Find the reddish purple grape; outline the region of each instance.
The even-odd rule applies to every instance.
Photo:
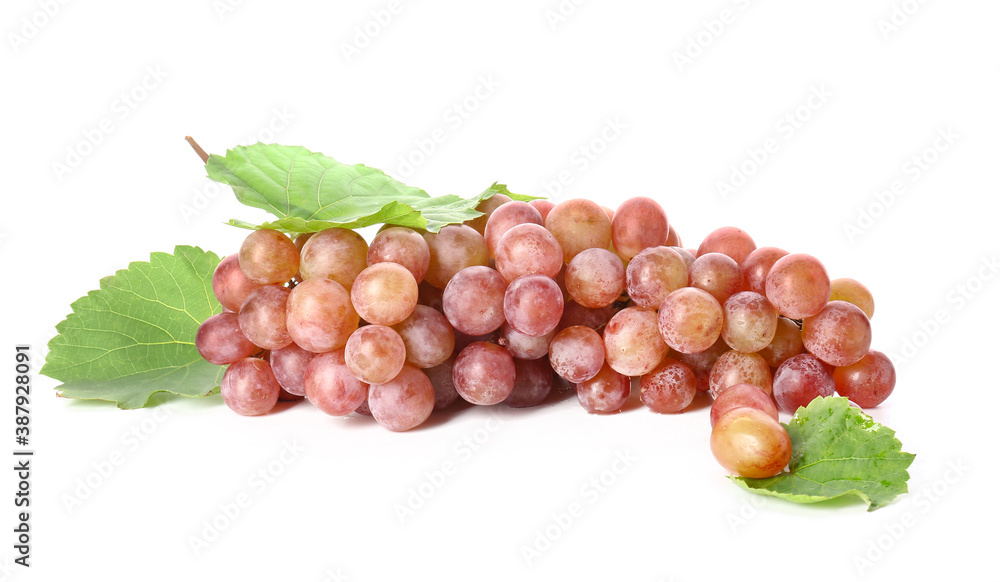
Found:
[[[368,403],[372,415],[379,424],[393,431],[404,431],[412,429],[426,421],[434,409],[435,401],[435,391],[428,376],[419,368],[406,364],[390,382],[369,386]]]
[[[275,376],[282,388],[290,394],[296,396],[305,396],[304,379],[305,371],[311,361],[317,354],[304,349],[294,343],[277,350],[270,350],[269,361]]]
[[[346,365],[344,348],[335,351],[317,355],[307,366],[303,382],[307,399],[324,412],[332,416],[346,416],[360,407],[367,399],[369,385],[356,377]]]
[[[224,401],[229,408],[242,415],[249,416],[261,415],[270,411],[277,402],[281,388],[274,376],[268,363],[263,359],[252,357],[248,357],[231,364],[223,376],[220,389]]]
[[[640,377],[640,399],[651,410],[658,413],[679,413],[684,411],[692,402],[697,392],[697,381],[694,373],[688,366],[677,360],[669,357],[663,359],[655,368]]]
[[[458,355],[453,370],[454,385],[460,396],[470,403],[480,405],[490,405],[502,402],[510,395],[514,388],[516,373],[514,361],[509,352],[501,346],[485,342],[475,342],[465,347]]]
[[[513,408],[520,408],[536,406],[545,400],[552,388],[553,382],[553,371],[547,360],[543,359],[529,360],[514,359],[516,373],[514,387],[509,396],[503,402]]]
[[[852,365],[835,368],[833,375],[836,390],[838,394],[847,398],[862,408],[871,408],[877,406],[886,400],[893,391],[896,378],[894,366],[886,355],[878,351],[870,350],[862,359]]]
[[[832,373],[832,368],[811,354],[801,354],[788,359],[775,371],[773,383],[773,395],[780,409],[786,412],[793,413],[800,407],[806,406],[817,397],[833,396],[835,389],[835,385]]]
[[[624,407],[630,395],[631,383],[630,378],[615,371],[605,363],[595,376],[583,382],[575,384],[578,400],[582,407],[590,413],[605,414],[617,413]]]
[[[201,356],[208,362],[219,365],[227,365],[252,355],[261,350],[243,334],[240,328],[237,313],[225,312],[210,317],[200,324],[196,332],[195,345]]]
[[[802,325],[802,340],[804,348],[821,360],[833,366],[848,366],[858,361],[868,353],[872,339],[871,325],[867,317],[859,307],[845,301],[831,301],[816,315],[805,318]]]

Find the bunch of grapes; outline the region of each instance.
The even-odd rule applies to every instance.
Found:
[[[886,355],[870,349],[874,302],[868,289],[853,279],[830,280],[823,265],[814,257],[757,245],[745,231],[728,226],[711,232],[697,249],[686,249],[659,203],[647,197],[630,198],[613,210],[584,199],[521,202],[500,194],[480,203],[481,217],[431,233],[397,226],[384,226],[370,243],[353,230],[335,228],[291,238],[275,230],[254,230],[237,253],[223,259],[213,276],[213,288],[225,311],[206,320],[198,330],[196,344],[205,360],[228,367],[220,388],[226,404],[241,415],[260,415],[272,409],[278,400],[304,398],[329,415],[364,414],[393,431],[411,430],[460,398],[476,405],[534,406],[545,400],[556,383],[571,383],[583,408],[592,413],[615,413],[626,404],[635,379],[643,405],[658,413],[681,413],[701,391],[711,395],[712,451],[726,469],[756,478],[779,473],[791,457],[788,434],[778,421],[778,409],[790,413],[819,396],[841,394],[862,408],[877,406],[892,392],[896,376]]]

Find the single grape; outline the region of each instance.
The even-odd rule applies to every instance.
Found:
[[[713,402],[710,413],[711,426],[715,426],[723,414],[735,408],[746,407],[754,408],[765,413],[776,421],[779,420],[778,411],[772,397],[764,392],[760,387],[751,384],[741,383],[730,387],[720,394],[718,398]]]
[[[435,287],[443,289],[455,274],[465,268],[472,266],[487,266],[489,262],[489,254],[486,242],[482,235],[471,227],[464,225],[446,225],[437,233],[425,233],[424,237],[428,244],[430,252],[430,263],[424,279]]]
[[[518,277],[529,274],[540,274],[555,278],[561,272],[563,265],[563,252],[556,238],[542,226],[532,223],[513,226],[499,239],[495,251],[495,261],[497,269],[507,281],[512,281]]]
[[[237,313],[248,295],[261,285],[250,280],[240,267],[237,253],[223,258],[214,271],[212,283],[214,294],[223,307]]]
[[[274,376],[268,363],[263,359],[252,357],[248,357],[231,364],[226,371],[221,382],[220,390],[224,401],[229,408],[242,415],[251,416],[264,414],[271,410],[277,402],[281,388]]]
[[[697,382],[694,372],[686,365],[675,359],[666,357],[655,368],[640,377],[640,396],[642,403],[656,413],[679,413],[684,411],[692,402],[697,392]]]
[[[488,219],[483,235],[491,257],[495,257],[497,247],[502,236],[513,227],[524,224],[534,224],[545,227],[540,212],[526,202],[520,201],[512,201],[497,208]]]
[[[806,406],[816,397],[833,395],[835,391],[835,384],[832,375],[832,368],[812,355],[807,353],[789,358],[775,371],[773,385],[773,395],[780,409],[786,412],[793,413],[800,407]]]
[[[584,307],[598,308],[610,305],[620,297],[626,286],[625,267],[620,258],[607,249],[592,248],[580,251],[567,265],[565,277],[566,288],[572,299]]]
[[[474,342],[463,349],[456,359],[453,371],[454,385],[460,396],[470,403],[480,405],[490,405],[502,402],[510,395],[514,388],[516,373],[514,360],[507,350],[500,346],[485,342]]]
[[[803,353],[804,349],[801,332],[795,322],[783,317],[778,317],[775,334],[768,346],[758,351],[771,368],[778,368],[784,361],[793,356]]]
[[[530,360],[542,358],[549,353],[549,344],[557,332],[554,330],[542,336],[534,337],[523,334],[513,329],[508,323],[504,322],[500,331],[501,339],[500,344],[507,348],[513,357],[517,359]]]
[[[390,227],[377,233],[367,251],[366,260],[368,266],[384,262],[390,262],[402,265],[411,273],[418,284],[422,282],[429,266],[430,258],[430,251],[427,243],[421,234],[412,229],[403,227]]]
[[[418,285],[411,272],[401,265],[390,262],[382,262],[365,268],[356,278],[350,292],[351,302],[361,319],[373,324],[393,325],[406,319],[412,312],[418,301]]]
[[[607,214],[597,203],[584,199],[571,199],[556,204],[546,216],[545,226],[557,239],[563,251],[564,263],[568,263],[581,251],[590,248],[608,249],[611,243],[612,226]]]
[[[572,326],[564,329],[554,336],[548,348],[549,354],[549,361],[553,370],[561,377],[574,384],[582,382],[594,377],[605,364],[605,348],[604,341],[596,331],[588,327],[582,326]]]
[[[239,264],[247,278],[256,283],[263,285],[284,283],[292,279],[299,270],[299,254],[293,242],[285,235],[278,231],[270,229],[261,229],[252,232],[243,242],[239,251]]]
[[[692,264],[688,271],[690,286],[709,292],[721,305],[732,295],[740,291],[742,286],[742,275],[738,264],[730,257],[721,253],[710,252],[699,256]]]
[[[656,311],[639,307],[628,307],[615,314],[605,328],[603,336],[607,362],[612,369],[626,376],[640,376],[653,370],[667,354],[670,349],[659,334],[657,315]]]
[[[285,287],[275,284],[262,286],[250,293],[240,308],[238,316],[239,327],[250,341],[261,348],[270,350],[283,348],[292,343],[292,338],[289,334],[286,323],[286,306],[290,291]]]
[[[711,450],[716,459],[726,470],[747,478],[764,478],[774,476],[781,472],[790,461],[792,449],[790,437],[785,429],[779,422],[760,410],[748,407],[734,408],[721,416],[713,428],[710,441]]]
[[[575,384],[578,400],[582,407],[590,413],[605,414],[617,413],[624,407],[630,395],[631,383],[630,378],[615,371],[605,363],[597,374],[590,379]]]
[[[349,291],[359,273],[367,267],[368,245],[362,236],[353,230],[342,228],[328,228],[315,234],[306,241],[300,254],[301,258],[300,272],[304,280],[315,279],[332,279]]]
[[[667,236],[664,246],[671,247],[681,247],[681,239],[673,224],[669,224]]]
[[[755,243],[748,233],[736,227],[728,226],[716,229],[707,235],[699,247],[697,253],[698,257],[714,252],[725,254],[731,258],[739,265],[757,248]]]
[[[827,303],[830,296],[830,280],[821,262],[809,255],[798,253],[784,256],[777,260],[768,272],[765,288],[767,298],[780,314],[791,319],[802,319],[819,313]]]
[[[730,296],[723,305],[724,323],[721,334],[722,338],[732,348],[745,353],[757,352],[767,347],[773,339],[777,329],[778,316],[776,311],[763,295],[750,291],[743,291]]]
[[[741,274],[743,285],[743,290],[756,292],[762,295],[766,295],[766,281],[768,273],[777,260],[789,254],[786,250],[774,247],[761,247],[752,251],[740,264]]]
[[[514,358],[514,363],[516,372],[514,387],[511,393],[503,402],[513,408],[522,408],[535,406],[543,402],[550,392],[553,384],[553,370],[546,359],[524,360]]]
[[[722,308],[718,301],[706,291],[691,287],[684,287],[669,294],[660,306],[658,313],[658,328],[661,336],[668,346],[679,352],[686,353],[695,353],[708,349],[719,339],[723,325],[723,315]]]
[[[896,378],[894,366],[886,355],[878,351],[870,350],[862,359],[852,365],[834,368],[833,376],[836,392],[863,408],[871,408],[877,406],[886,400],[893,391]]]
[[[689,278],[687,267],[682,256],[673,249],[663,246],[645,248],[630,260],[626,269],[626,290],[631,300],[641,307],[658,308],[668,294],[687,285]]]
[[[372,415],[379,424],[393,431],[404,431],[412,429],[426,421],[434,409],[435,401],[435,391],[428,376],[418,368],[405,364],[398,374],[389,382],[370,386],[368,397],[368,404]]]
[[[563,295],[554,279],[540,275],[525,275],[511,282],[505,293],[504,302],[504,315],[511,327],[521,333],[536,337],[548,334],[558,326],[563,310]]]
[[[835,301],[839,300],[846,301],[855,305],[861,309],[870,320],[873,316],[874,312],[874,300],[871,292],[861,283],[853,279],[847,278],[839,278],[831,281],[831,291],[829,301]]]
[[[459,399],[459,395],[454,385],[453,372],[455,356],[451,356],[439,365],[429,368],[423,370],[431,382],[435,393],[434,410],[440,410],[446,408]]]
[[[452,327],[444,315],[438,311],[428,306],[418,304],[411,315],[403,321],[392,326],[402,339],[406,350],[406,362],[420,368],[429,368],[440,365],[451,356],[455,347],[455,335]]]
[[[295,286],[288,298],[286,311],[288,332],[296,344],[312,352],[321,353],[343,348],[350,336],[359,326],[359,317],[352,304],[349,292],[338,282],[328,279],[309,279]]]
[[[747,383],[758,386],[768,394],[772,393],[772,378],[770,368],[761,356],[755,353],[744,353],[732,350],[721,355],[714,364],[709,378],[710,386],[709,390],[713,399],[718,398],[721,393],[736,384]]]
[[[543,223],[549,212],[555,205],[554,203],[548,200],[544,199],[536,199],[529,202],[529,204],[538,210],[543,219]]]
[[[272,371],[282,388],[290,394],[296,396],[305,396],[304,377],[307,367],[316,354],[293,343],[286,347],[270,351],[269,360]]]
[[[508,286],[507,281],[498,271],[486,266],[473,266],[462,269],[453,276],[445,288],[442,298],[442,305],[444,314],[455,329],[468,335],[484,335],[499,329],[504,322],[504,298]]]
[[[665,245],[669,230],[668,220],[666,214],[658,202],[647,197],[638,196],[630,198],[621,203],[615,213],[612,222],[612,242],[619,255],[626,262],[647,248]]]
[[[243,334],[240,328],[237,313],[225,312],[210,317],[200,324],[196,332],[195,345],[200,355],[208,362],[219,365],[227,365],[252,355],[261,350]]]
[[[804,319],[802,323],[802,341],[805,349],[828,364],[835,366],[848,366],[860,360],[869,350],[872,338],[871,324],[862,310],[855,305],[844,301],[831,301],[818,314]]]
[[[686,268],[689,269],[693,263],[696,259],[696,255],[690,250],[683,248],[679,246],[670,246],[670,248],[676,252],[681,256],[685,263]]]
[[[372,324],[361,327],[351,335],[345,346],[345,358],[347,367],[358,379],[369,384],[380,384],[390,381],[399,373],[405,363],[406,357],[405,346],[399,334],[390,327]]]
[[[366,402],[369,385],[355,377],[346,364],[344,348],[318,355],[311,360],[306,369],[303,382],[307,399],[326,414],[333,416],[346,416]]]

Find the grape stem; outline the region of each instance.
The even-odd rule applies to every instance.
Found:
[[[190,136],[184,137],[205,164],[209,158],[209,154]]]

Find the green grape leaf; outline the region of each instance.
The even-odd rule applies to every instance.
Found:
[[[247,228],[272,228],[291,233],[315,232],[329,227],[358,228],[382,223],[425,229],[434,233],[447,224],[459,223],[483,215],[475,208],[481,201],[501,192],[518,200],[532,200],[536,197],[511,194],[504,184],[495,184],[477,196],[466,198],[451,195],[432,197],[423,190],[405,185],[377,169],[360,164],[348,165],[302,147],[260,143],[249,146],[239,146],[227,151],[225,156],[211,155],[206,164],[209,178],[232,187],[237,198],[241,203],[264,210],[276,216],[278,220],[257,225],[237,220],[230,221],[231,225]]]
[[[56,389],[62,397],[114,401],[123,409],[144,407],[155,392],[162,392],[193,397],[216,393],[225,368],[204,361],[195,347],[195,334],[202,321],[223,310],[213,294],[212,277],[220,258],[213,253],[189,246],[177,246],[173,254],[153,252],[149,262],[133,262],[127,268],[101,280],[99,290],[92,291],[72,304],[72,313],[56,326],[58,333],[49,343],[49,351],[41,373],[62,382]]]
[[[847,398],[839,397],[818,397],[807,406],[798,409],[786,427],[792,442],[792,456],[788,470],[770,478],[758,479],[729,476],[736,484],[755,493],[773,496],[800,503],[812,503],[845,496],[857,496],[868,504],[868,510],[873,511],[886,505],[899,495],[907,492],[908,468],[916,456],[902,451],[894,431],[878,423],[859,409],[850,406]]]

